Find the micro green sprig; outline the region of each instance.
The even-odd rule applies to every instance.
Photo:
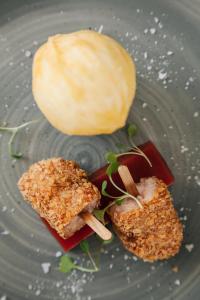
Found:
[[[94,212],[95,216],[103,223],[105,224],[105,215],[107,211],[111,206],[116,205],[121,205],[126,198],[130,198],[134,200],[138,205],[140,208],[144,208],[138,198],[132,195],[118,186],[114,181],[112,177],[113,173],[117,172],[118,168],[120,165],[118,158],[125,155],[137,155],[142,157],[147,161],[150,166],[152,166],[151,162],[150,161],[143,151],[139,148],[132,142],[133,147],[131,151],[118,154],[116,154],[113,152],[109,152],[105,155],[106,159],[109,164],[107,169],[106,172],[108,176],[110,181],[115,188],[123,194],[120,196],[113,196],[107,193],[106,189],[108,183],[105,179],[102,184],[101,191],[102,195],[103,195],[112,199],[114,200],[107,205],[107,206],[102,209],[96,209]],[[136,134],[136,128],[133,124],[128,127],[128,134],[129,138]]]
[[[83,252],[88,256],[93,267],[94,268],[87,268],[77,264],[74,261],[69,255],[63,255],[60,260],[59,267],[60,272],[67,273],[71,272],[71,271],[76,269],[77,270],[84,272],[92,273],[100,271],[99,270],[99,268],[98,268],[96,263],[91,254],[89,244],[87,240],[85,240],[80,243],[80,247]]]
[[[19,159],[21,158],[23,154],[21,152],[15,153],[13,149],[13,143],[16,136],[19,131],[24,128],[34,123],[38,122],[38,120],[32,120],[34,121],[30,121],[16,127],[0,127],[0,131],[4,132],[8,132],[12,135],[11,136],[8,142],[8,150],[10,157],[17,159]]]

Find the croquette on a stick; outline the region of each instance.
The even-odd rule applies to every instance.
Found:
[[[62,238],[66,239],[73,235],[78,230],[85,225],[84,220],[78,215],[82,212],[92,212],[94,208],[98,207],[101,196],[96,186],[89,182],[87,176],[86,172],[79,167],[74,161],[66,160],[59,158],[46,159],[32,165],[27,172],[23,174],[18,183],[18,186],[22,194],[27,201],[31,203],[32,207],[55,229]]]
[[[116,205],[110,208],[109,214],[114,225],[115,230],[122,242],[125,248],[131,252],[144,260],[153,261],[167,259],[178,253],[180,248],[183,237],[183,228],[173,205],[170,194],[164,182],[154,177],[150,178],[141,179],[140,183],[136,185],[140,195],[139,198],[143,208],[139,208],[135,202],[131,199],[126,200],[119,206]]]

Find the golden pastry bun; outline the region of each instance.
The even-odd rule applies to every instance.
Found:
[[[135,66],[130,56],[124,48],[117,42],[113,39],[105,35],[89,30],[84,30],[68,34],[59,34],[49,38],[47,42],[38,49],[35,55],[33,65],[33,81],[32,85],[34,98],[42,112],[53,126],[65,134],[84,135],[109,134],[124,126],[132,103],[135,95],[136,85],[136,75]]]

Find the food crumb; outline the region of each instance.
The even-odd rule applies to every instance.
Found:
[[[188,252],[192,252],[193,248],[194,248],[194,244],[186,244],[185,247]]]
[[[49,273],[51,265],[51,263],[47,262],[45,262],[41,264],[42,269],[44,273],[45,274]]]
[[[173,266],[172,269],[173,272],[177,273],[179,270],[178,266]]]

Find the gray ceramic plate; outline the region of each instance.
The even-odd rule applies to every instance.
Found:
[[[16,162],[10,159],[7,152],[8,134],[2,134],[0,138],[0,295],[1,299],[23,300],[28,299],[99,299],[114,300],[123,299],[189,299],[198,300],[200,291],[200,263],[199,259],[200,245],[200,203],[198,197],[200,186],[200,158],[199,154],[200,124],[200,100],[199,96],[200,76],[200,53],[199,49],[200,31],[200,0],[170,0],[166,1],[152,0],[102,1],[92,0],[47,0],[7,0],[0,3],[0,121],[1,125],[5,122],[12,127],[26,121],[43,118],[39,123],[31,126],[19,134],[14,145],[17,150],[22,150],[24,157]],[[46,40],[49,35],[74,31],[91,27],[112,36],[121,42],[135,58],[138,72],[138,85],[136,101],[128,119],[138,124],[139,132],[135,140],[138,144],[148,139],[153,141],[165,157],[176,178],[176,183],[171,190],[175,200],[175,204],[185,225],[185,239],[180,254],[167,262],[152,264],[141,262],[127,253],[116,240],[106,248],[101,258],[101,271],[95,275],[74,272],[69,275],[59,274],[57,253],[60,249],[56,242],[50,235],[38,217],[28,205],[23,202],[16,186],[16,182],[21,174],[30,164],[43,158],[58,156],[77,160],[90,172],[104,164],[104,154],[107,150],[116,149],[115,143],[119,140],[128,145],[125,131],[120,131],[110,136],[100,136],[85,138],[64,136],[51,127],[41,115],[34,103],[31,92],[31,71],[32,57],[38,46]],[[51,270],[45,275],[41,264],[46,262],[51,264]],[[72,255],[82,257],[80,250],[75,248]],[[92,248],[96,248],[95,239],[91,239]],[[178,273],[171,271],[174,265],[178,267]]]

